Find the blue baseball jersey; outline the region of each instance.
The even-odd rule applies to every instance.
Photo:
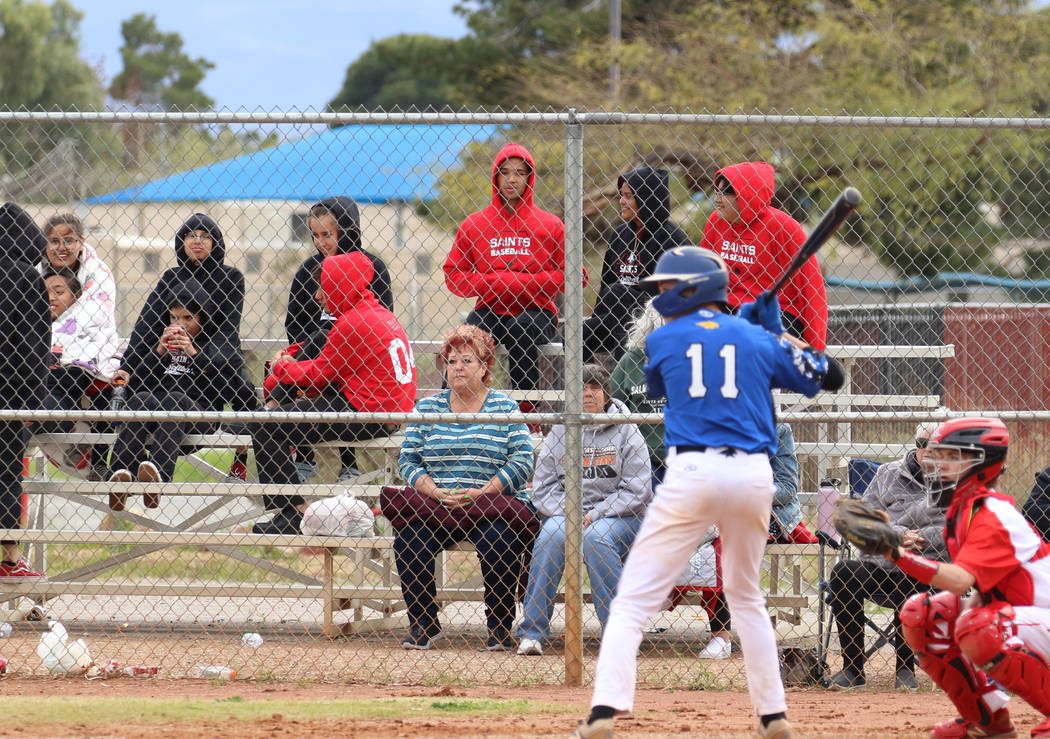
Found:
[[[667,397],[664,413],[666,446],[727,446],[753,453],[761,451],[775,455],[777,446],[771,389],[776,388],[797,392],[812,398],[819,390],[828,368],[827,358],[817,350],[801,349],[742,318],[702,309],[661,326],[646,339],[647,362],[645,369],[649,397]]]

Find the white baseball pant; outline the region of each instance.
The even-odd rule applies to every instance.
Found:
[[[633,710],[638,650],[647,620],[658,612],[683,568],[711,525],[718,524],[722,541],[722,562],[724,591],[731,616],[741,642],[752,703],[759,716],[787,710],[775,637],[760,582],[760,573],[774,488],[768,455],[738,453],[726,457],[722,446],[702,452],[670,453],[663,483],[659,485],[626,561],[601,644],[591,705],[606,705],[624,713]]]

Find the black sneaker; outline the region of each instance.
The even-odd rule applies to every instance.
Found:
[[[896,671],[895,684],[895,690],[909,690],[914,691],[918,690],[918,683],[914,671],[908,668],[902,668]]]
[[[495,652],[514,651],[517,646],[515,639],[506,629],[498,628],[490,632],[485,648],[486,651]]]
[[[429,630],[425,630],[417,626],[412,626],[407,637],[403,640],[402,645],[403,649],[410,650],[429,650],[435,646],[435,642],[441,635],[440,627],[436,626]]]
[[[846,667],[833,675],[828,681],[826,687],[834,689],[845,690],[866,687],[866,683],[865,676],[852,668]]]
[[[284,535],[288,534],[299,535],[301,532],[302,513],[295,509],[284,511],[279,511],[271,521],[254,524],[252,528],[252,532],[257,534]]]

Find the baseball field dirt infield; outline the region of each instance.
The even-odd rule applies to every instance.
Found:
[[[397,737],[565,737],[584,714],[590,691],[586,688],[526,687],[371,686],[242,681],[172,680],[139,677],[91,681],[81,678],[7,678],[0,680],[5,715],[0,736],[7,737],[250,737],[392,738]],[[928,737],[930,725],[954,713],[942,693],[925,690],[914,693],[868,692],[833,693],[815,690],[791,690],[788,695],[790,716],[800,737]],[[700,692],[641,690],[634,716],[617,721],[617,737],[742,737],[751,735],[753,722],[746,694],[739,692]],[[1035,712],[1019,701],[1012,702],[1020,736],[1039,720]]]

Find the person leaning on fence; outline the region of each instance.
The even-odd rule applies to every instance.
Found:
[[[316,299],[322,307],[336,317],[317,358],[300,360],[288,355],[275,362],[263,385],[267,393],[301,391],[304,395],[279,406],[278,410],[296,413],[322,412],[345,413],[394,413],[411,411],[416,392],[416,369],[408,338],[393,313],[381,306],[367,286],[373,278],[372,261],[361,251],[327,257],[322,262]],[[250,425],[260,483],[292,486],[300,480],[290,451],[328,440],[364,440],[391,433],[398,424],[373,421],[357,423],[254,423]],[[265,509],[277,512],[271,521],[254,524],[252,532],[264,534],[299,534],[305,500],[299,495],[266,495],[263,499]]]
[[[686,233],[670,220],[671,204],[668,171],[641,167],[617,177],[617,191],[620,215],[624,222],[611,234],[604,258],[598,295],[592,313],[583,323],[584,363],[591,362],[596,351],[610,354],[614,363],[624,352],[628,324],[655,292],[638,283],[648,276],[660,255],[670,247],[692,243]]]
[[[557,326],[556,296],[564,290],[564,225],[558,217],[535,206],[533,201],[536,173],[532,156],[524,146],[510,142],[498,152],[492,168],[492,200],[489,206],[468,216],[461,225],[443,267],[446,285],[455,296],[476,298],[474,309],[465,322],[482,327],[507,349],[511,385],[519,389],[535,389],[539,386],[538,347],[554,339]],[[524,400],[520,408],[527,413],[534,407]]]
[[[847,689],[865,686],[864,603],[875,594],[884,594],[893,604],[894,643],[896,650],[896,688],[918,688],[914,673],[914,655],[903,637],[898,611],[903,602],[921,586],[882,557],[862,555],[855,559],[841,561],[833,568],[829,582],[829,604],[836,622],[843,661],[842,669],[829,679],[829,688]],[[937,561],[946,561],[947,551],[943,536],[945,507],[932,503],[922,469],[931,432],[938,426],[934,422],[919,424],[915,432],[916,448],[908,451],[902,459],[880,465],[862,498],[889,515],[890,523],[903,535],[905,548]]]
[[[638,531],[646,507],[653,494],[648,450],[637,425],[604,423],[585,426],[583,431],[582,534],[583,559],[588,573],[594,607],[603,630],[624,561]],[[521,623],[518,628],[520,655],[540,655],[548,637],[556,592],[564,570],[567,496],[565,486],[565,427],[559,423],[547,436],[537,458],[531,500],[542,521],[540,532],[534,545]],[[609,373],[602,365],[588,364],[583,367],[583,412],[588,413],[627,414],[627,407],[611,395]]]
[[[714,210],[705,225],[701,245],[718,253],[730,267],[729,306],[734,310],[757,297],[759,293],[770,288],[790,262],[807,237],[800,224],[789,215],[770,205],[776,188],[774,168],[766,162],[744,162],[727,166],[716,173],[714,180]],[[788,332],[821,351],[826,347],[828,312],[824,280],[815,255],[784,286],[778,295],[782,308],[784,326]]]
[[[295,273],[289,291],[285,327],[289,345],[300,345],[296,359],[312,359],[318,356],[336,317],[321,307],[315,298],[319,287],[317,271],[325,257],[355,252],[365,254],[373,265],[373,276],[367,287],[382,307],[393,313],[394,308],[390,274],[384,261],[375,254],[362,248],[360,217],[358,206],[351,198],[338,196],[324,199],[311,206],[307,222],[316,251],[304,260]],[[313,448],[296,449],[296,465],[300,482],[305,482],[319,472]],[[352,447],[345,447],[340,451],[341,463],[338,482],[349,481],[358,475],[355,452]]]
[[[117,376],[126,382],[131,393],[126,406],[128,411],[155,411],[162,420],[166,411],[221,411],[230,398],[224,392],[230,387],[223,379],[239,372],[244,360],[239,348],[231,349],[231,342],[218,331],[223,322],[215,312],[216,300],[196,280],[188,279],[171,287],[168,324],[156,338],[155,350],[144,357],[135,376],[118,369]],[[171,482],[184,435],[211,433],[216,425],[211,423],[164,420],[146,422],[128,421],[122,424],[111,453],[109,481],[114,482]],[[114,489],[109,496],[110,509],[123,511],[127,494]],[[145,507],[155,508],[159,505],[160,495],[152,492],[144,494]]]
[[[0,379],[0,408],[19,410],[40,408],[44,398],[44,379],[48,368],[50,333],[50,312],[44,284],[36,266],[44,256],[46,245],[45,236],[24,210],[12,202],[0,205]],[[22,468],[26,447],[26,438],[22,421],[0,421],[0,529],[19,529],[22,512]],[[44,574],[33,570],[21,556],[18,541],[3,539],[0,567],[0,582],[10,583],[44,578]]]
[[[540,525],[528,501],[526,485],[533,468],[533,449],[528,429],[523,423],[487,421],[482,422],[428,422],[408,425],[399,460],[400,475],[411,487],[383,489],[380,508],[395,530],[394,555],[409,619],[409,632],[402,644],[405,649],[428,650],[441,635],[435,568],[436,556],[458,541],[469,540],[475,547],[481,567],[488,638],[485,649],[504,652],[516,646],[511,632],[525,557]],[[461,326],[446,337],[436,362],[444,372],[447,388],[416,403],[417,413],[514,413],[519,409],[512,399],[491,389],[495,345],[491,336],[475,326]]]

